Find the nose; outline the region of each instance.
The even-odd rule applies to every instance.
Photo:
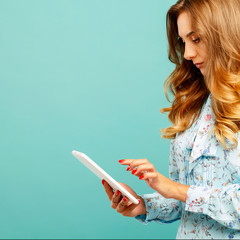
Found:
[[[196,48],[195,50],[194,46],[190,45],[189,46],[186,42],[185,46],[184,57],[186,60],[191,60],[196,57],[197,53]]]

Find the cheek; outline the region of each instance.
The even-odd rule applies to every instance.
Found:
[[[200,57],[201,55],[201,59],[205,62],[208,58],[208,56],[207,52],[203,51],[205,52],[201,52]]]
[[[208,51],[206,46],[204,45],[206,44],[202,44],[199,50],[201,50],[199,52],[203,60],[206,60],[208,57]]]

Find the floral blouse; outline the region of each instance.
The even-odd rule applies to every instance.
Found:
[[[218,142],[212,130],[214,126],[215,118],[211,106],[212,95],[210,94],[202,109],[199,117],[189,129],[182,133],[177,135],[175,139],[171,141],[170,150],[169,177],[173,180],[190,186],[187,195],[186,203],[173,199],[166,199],[157,192],[150,194],[142,194],[146,207],[146,215],[140,215],[135,218],[144,224],[154,221],[161,223],[169,223],[180,219],[180,222],[177,235],[177,239],[240,239],[240,134],[236,135],[239,142],[238,146],[234,150],[228,151]],[[227,140],[227,146],[230,147],[231,142]]]

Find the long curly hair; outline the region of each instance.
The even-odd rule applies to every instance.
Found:
[[[230,149],[235,148],[238,143],[236,134],[240,129],[240,24],[240,0],[180,0],[169,9],[166,18],[166,24],[169,47],[168,59],[177,66],[164,83],[164,92],[169,102],[168,90],[172,93],[174,98],[171,107],[161,109],[162,113],[169,112],[168,117],[172,124],[172,126],[161,130],[163,138],[175,139],[176,135],[188,129],[199,116],[204,103],[211,92],[212,96],[212,108],[215,115],[215,124],[213,130],[218,141],[222,144],[224,148],[229,150],[226,143],[226,139],[231,140]],[[184,45],[178,36],[177,19],[180,14],[185,11],[190,13],[193,30],[199,35],[201,40],[205,43],[208,49],[208,60],[206,70],[206,74],[202,75],[200,71],[191,61],[184,59]]]

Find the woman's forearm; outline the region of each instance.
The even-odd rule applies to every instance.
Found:
[[[187,194],[188,190],[190,186],[191,185],[185,185],[180,183],[176,183],[176,188],[174,189],[176,189],[174,193],[173,198],[179,200],[183,202],[186,202]]]

